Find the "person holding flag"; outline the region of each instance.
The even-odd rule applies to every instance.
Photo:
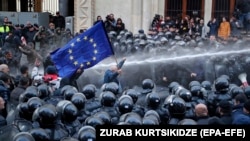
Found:
[[[113,55],[114,55],[114,51],[113,50],[105,29],[104,25],[105,24],[101,21],[96,24],[84,32],[85,33],[80,34],[67,43],[66,45],[50,53],[51,60],[54,64],[58,71],[58,73],[59,77],[63,78],[67,78],[72,81],[72,79],[76,80],[84,71],[84,69],[87,69],[93,67],[104,59]]]

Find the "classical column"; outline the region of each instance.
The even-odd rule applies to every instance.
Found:
[[[208,22],[211,18],[212,13],[211,15],[212,12],[212,2],[214,1],[210,0],[205,0],[205,4],[204,8],[205,6],[204,11],[204,23],[206,26]]]
[[[142,0],[132,0],[132,24],[131,28],[132,32],[136,34],[137,33],[139,32],[137,31],[143,28],[142,25]]]
[[[154,0],[148,0],[146,1],[144,0],[142,1],[143,5],[142,20],[142,27],[144,30],[146,34],[149,28],[150,28],[153,17],[151,16],[153,16],[152,11],[152,4]]]
[[[67,15],[68,17],[68,0],[59,0],[59,8],[60,14],[66,17]]]
[[[74,19],[74,33],[79,32],[80,29],[86,29],[92,26],[93,20],[93,16],[94,2],[96,1],[92,0],[75,0],[74,7],[75,7],[74,16],[75,14]]]

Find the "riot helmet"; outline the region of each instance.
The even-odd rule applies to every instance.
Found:
[[[89,125],[84,125],[86,126],[81,127],[77,134],[77,137],[79,141],[90,141],[88,140],[95,141],[96,139],[96,131],[94,127]]]
[[[146,102],[149,107],[156,108],[160,105],[161,99],[158,93],[154,92],[150,92],[152,93],[148,93],[146,97]]]
[[[121,114],[127,113],[132,111],[134,104],[133,99],[128,95],[122,95],[118,100],[118,109]]]
[[[76,89],[67,89],[64,93],[64,99],[67,100],[71,100],[72,96],[79,91]]]
[[[13,141],[35,141],[35,140],[31,134],[27,132],[20,132],[18,133],[14,136]]]
[[[27,103],[29,111],[33,113],[37,108],[41,107],[44,103],[39,97],[33,97],[29,99]]]
[[[172,91],[174,87],[181,85],[177,82],[175,81],[171,82],[168,86],[169,90],[170,93],[174,93]]]
[[[123,94],[124,95],[128,95],[132,98],[134,103],[136,103],[138,99],[139,93],[134,89],[128,89],[124,91]]]
[[[90,116],[86,118],[84,122],[86,126],[87,125],[92,126],[92,127],[96,127],[98,125],[104,125],[105,124],[103,120],[99,117],[95,116]]]
[[[190,89],[190,93],[191,91],[192,96],[198,97],[203,99],[202,87],[198,85],[194,85],[196,86],[192,86]]]
[[[33,130],[32,128],[29,132],[33,137],[36,141],[50,141],[50,137],[48,133],[47,133],[45,129],[41,128],[34,128]]]
[[[109,82],[111,83],[106,83],[105,87],[104,87],[103,91],[109,91],[116,95],[119,93],[119,85],[115,82]]]
[[[179,124],[177,125],[197,125],[197,122],[195,120],[191,119],[183,119],[177,123]]]
[[[147,89],[152,90],[153,89],[155,85],[153,80],[151,79],[144,79],[142,82],[142,87],[143,89]]]
[[[221,92],[227,92],[229,88],[229,83],[228,79],[223,77],[220,77],[216,79],[215,82],[215,87],[216,91]]]
[[[198,81],[194,81],[196,80],[192,81],[189,83],[189,88],[191,88],[193,86],[201,86],[201,83]]]
[[[71,101],[77,108],[79,110],[81,110],[85,108],[85,104],[87,100],[84,94],[80,92],[76,93],[72,96]]]
[[[207,90],[212,90],[212,85],[210,81],[204,80],[206,81],[202,81],[201,86]]]
[[[95,112],[94,116],[99,117],[101,120],[102,118],[102,121],[106,124],[110,124],[111,120],[111,117],[109,113],[105,111],[100,111],[96,113]]]
[[[88,84],[84,86],[82,90],[82,92],[88,100],[89,99],[90,99],[95,97],[96,95],[97,88],[96,87],[94,84]]]
[[[38,109],[39,119],[40,125],[44,126],[53,125],[54,125],[57,118],[57,114],[56,107],[54,105],[50,104],[46,104],[44,105],[38,108],[40,109]]]
[[[114,105],[116,101],[116,96],[110,91],[105,91],[100,94],[101,104],[104,106],[106,106],[110,107],[114,106]]]
[[[38,89],[38,97],[42,99],[47,98],[50,96],[50,91],[48,85],[44,83],[44,84],[39,85],[37,89]]]
[[[170,95],[167,97],[166,98],[164,102],[164,105],[163,106],[167,108],[168,108],[169,111],[171,116],[175,118],[183,118],[185,114],[186,110],[186,104],[184,100],[180,97],[176,95]]]
[[[190,90],[185,89],[181,89],[177,95],[182,98],[185,102],[191,102],[192,98],[192,92],[191,94]]]

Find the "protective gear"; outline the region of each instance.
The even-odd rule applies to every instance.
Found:
[[[19,117],[24,119],[29,120],[33,117],[32,116],[33,113],[29,111],[28,105],[25,101],[25,103],[20,103],[17,105],[17,109]]]
[[[250,86],[248,86],[244,88],[244,92],[247,98],[250,99]]]
[[[95,116],[89,116],[85,121],[85,123],[84,121],[85,125],[90,125],[88,126],[96,127],[98,125],[104,125],[104,121],[99,117]]]
[[[119,93],[119,85],[115,82],[109,82],[111,83],[106,83],[105,87],[104,87],[103,91],[109,91],[116,95]]]
[[[27,103],[28,107],[28,110],[32,113],[38,108],[42,106],[44,103],[40,98],[36,97],[33,97],[29,99]]]
[[[153,118],[149,117],[143,117],[142,121],[142,125],[159,125],[159,122]]]
[[[127,123],[129,123],[131,125],[142,125],[142,118],[139,114],[131,112],[130,114],[129,112],[124,121]]]
[[[229,93],[233,99],[234,97],[235,99],[235,95],[236,96],[239,94],[244,94],[244,90],[240,87],[238,86],[234,86],[236,87],[232,87],[229,89]]]
[[[101,103],[103,106],[107,106],[110,107],[114,106],[114,105],[116,101],[116,97],[112,92],[108,91],[105,91],[100,94]]]
[[[79,91],[76,89],[69,89],[65,91],[64,94],[64,98],[65,100],[69,100],[70,101],[73,95]]]
[[[128,95],[132,98],[134,103],[136,103],[138,99],[139,93],[134,89],[128,89],[124,91],[123,94],[124,95]]]
[[[185,102],[190,102],[192,99],[192,95],[190,91],[186,89],[181,89],[178,93],[177,95],[182,98]]]
[[[23,102],[27,102],[29,98],[33,97],[37,97],[38,96],[38,92],[37,87],[33,86],[28,86],[30,87],[27,87],[25,91],[23,91],[25,92],[21,94],[19,98],[19,102],[22,103]]]
[[[13,141],[35,141],[35,140],[31,134],[27,132],[22,132],[18,133],[14,136]]]
[[[171,93],[174,93],[172,91],[174,87],[181,85],[179,83],[174,81],[175,82],[171,82],[168,86],[170,94]]]
[[[84,126],[78,131],[77,136],[78,140],[81,141],[88,141],[90,140],[95,141],[96,139],[96,131],[94,127],[92,126],[87,125],[85,126]]]
[[[45,130],[41,128],[34,128],[36,129],[31,129],[29,132],[33,137],[36,141],[50,141],[50,137],[46,131],[47,130]]]
[[[55,106],[51,104],[46,104],[38,108],[38,112],[37,110],[39,117],[39,122],[41,126],[41,127],[46,126],[44,127],[54,125],[58,115],[57,116],[57,111]]]
[[[77,108],[79,110],[81,110],[85,108],[85,104],[87,100],[84,94],[79,92],[77,93],[76,93],[72,96],[71,101]]]
[[[159,95],[157,94],[159,93],[152,92],[150,93],[148,93],[146,97],[146,101],[147,105],[148,106],[152,108],[157,108],[160,104],[161,100]]]
[[[118,100],[118,106],[117,104],[119,112],[122,114],[127,113],[132,111],[134,103],[133,104],[133,99],[128,95],[122,95]]]
[[[189,88],[191,88],[193,86],[201,86],[201,83],[198,81],[191,81],[189,84]]]
[[[63,121],[65,121],[70,122],[76,120],[78,113],[78,111],[75,105],[70,101],[66,100],[63,100],[59,102],[56,107],[58,113],[61,117]]]
[[[215,82],[215,88],[217,92],[219,92],[224,93],[228,91],[229,87],[229,83],[228,79],[227,79],[223,77],[220,77],[216,79]]]
[[[72,137],[66,137],[64,138],[63,138],[59,141],[79,141],[79,140]]]
[[[145,90],[149,89],[147,90],[152,90],[155,86],[155,85],[152,79],[144,79],[142,82],[142,88]]]
[[[50,96],[51,92],[49,89],[48,85],[46,84],[42,84],[40,85],[39,85],[37,89],[38,89],[38,95],[37,96],[42,99],[47,98]]]
[[[168,108],[168,109],[170,113],[171,117],[176,118],[183,118],[185,114],[186,110],[186,104],[184,100],[178,96],[174,95],[169,95],[165,100],[163,106],[167,108]]]
[[[144,118],[148,118],[148,116],[151,120],[152,118],[156,123],[160,123],[161,121],[160,115],[154,110],[149,110],[145,113]]]
[[[87,99],[89,99],[95,97],[97,89],[95,85],[93,84],[88,84],[84,86],[81,92],[84,94]]]
[[[203,95],[201,91],[201,88],[203,88],[199,85],[194,85],[196,86],[192,86],[190,89],[190,91],[193,97],[198,97],[202,99],[203,99]]]
[[[202,81],[201,86],[207,90],[212,90],[212,85],[210,81]]]
[[[60,91],[61,95],[64,96],[66,91],[70,89],[74,89],[74,91],[78,91],[77,88],[71,85],[66,85],[62,87]]]
[[[99,118],[103,120],[101,121],[105,122],[103,123],[109,125],[111,122],[111,117],[108,112],[104,111],[100,111],[96,113],[95,112],[94,116]]]
[[[197,122],[195,120],[191,119],[184,119],[180,121],[179,121],[178,125],[197,125]]]

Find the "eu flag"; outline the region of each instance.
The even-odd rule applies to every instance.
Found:
[[[64,46],[54,51],[50,54],[51,58],[55,65],[58,71],[60,77],[69,77],[73,75],[76,71],[76,70],[80,68],[85,69],[89,68],[97,64],[104,59],[113,55],[114,55],[114,53],[108,37],[106,32],[104,28],[103,22],[99,22],[87,30],[70,41]]]

